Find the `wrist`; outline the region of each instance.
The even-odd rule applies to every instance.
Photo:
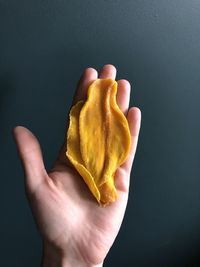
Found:
[[[48,244],[43,244],[43,249],[42,262],[41,267],[101,267],[103,266],[103,262],[99,264],[95,265],[96,264],[92,264],[85,262],[82,258],[72,255],[75,253],[69,253],[71,252],[65,253],[60,250],[55,248]]]

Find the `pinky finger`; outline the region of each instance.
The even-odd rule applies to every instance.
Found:
[[[136,107],[133,107],[129,109],[127,117],[128,122],[130,130],[131,136],[131,147],[129,155],[127,159],[121,166],[121,168],[123,168],[127,174],[130,174],[132,166],[136,151],[138,140],[140,130],[141,120],[141,113],[140,109]]]

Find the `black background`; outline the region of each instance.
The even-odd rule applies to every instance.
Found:
[[[200,4],[199,0],[101,0],[59,0],[55,1],[43,0],[0,0],[0,147],[1,153],[0,168],[1,172],[0,201],[0,263],[2,267],[27,266],[32,267],[39,266],[41,251],[41,242],[25,197],[23,183],[23,174],[12,138],[11,130],[16,125],[25,125],[35,133],[41,142],[47,168],[51,166],[62,142],[67,114],[78,79],[85,67],[93,67],[99,70],[106,63],[113,63],[118,69],[117,79],[126,78],[132,83],[131,105],[139,106],[142,112],[142,124],[137,153],[133,168],[129,203],[124,222],[119,235],[107,258],[104,266],[132,266],[137,267],[150,266],[200,266],[199,252],[200,246],[200,118]]]

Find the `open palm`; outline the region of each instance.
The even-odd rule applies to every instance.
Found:
[[[122,222],[128,198],[130,172],[136,149],[140,126],[141,117],[140,110],[134,106],[129,110],[130,85],[128,81],[119,79],[118,84],[117,101],[119,106],[127,117],[132,137],[132,144],[129,156],[124,164],[117,169],[115,176],[115,185],[119,194],[117,201],[104,208],[100,207],[96,201],[80,176],[67,160],[65,154],[65,143],[58,156],[52,169],[49,173],[45,169],[42,157],[40,146],[35,136],[26,128],[19,126],[14,129],[14,135],[20,156],[25,172],[25,180],[26,190],[33,214],[44,243],[44,253],[43,266],[75,266],[101,266],[118,232]],[[78,84],[73,104],[82,99],[86,99],[87,88],[94,80],[98,78],[98,74],[96,70],[92,68],[87,68],[82,75]],[[105,65],[99,74],[99,78],[110,78],[115,79],[116,75],[116,68],[112,65]]]

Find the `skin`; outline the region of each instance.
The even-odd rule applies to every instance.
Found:
[[[130,153],[125,163],[118,168],[115,175],[115,185],[119,193],[119,199],[105,208],[99,206],[80,176],[70,165],[65,156],[65,143],[64,143],[54,164],[52,169],[47,172],[45,168],[39,143],[37,139],[27,128],[20,126],[15,127],[13,131],[14,137],[24,170],[25,174],[25,188],[32,212],[43,241],[43,254],[41,267],[68,267],[72,266],[81,267],[88,266],[86,267],[102,266],[105,258],[113,243],[119,231],[124,215],[128,199],[130,176],[132,165],[136,150],[141,120],[141,113],[139,108],[132,106],[129,110],[130,88],[130,83],[126,80],[118,80],[118,84],[117,103],[127,117],[132,137],[132,144]],[[92,68],[85,69],[78,83],[72,105],[80,100],[86,99],[87,89],[90,84],[97,78],[116,78],[116,68],[112,65],[108,64],[103,66],[99,74]]]

